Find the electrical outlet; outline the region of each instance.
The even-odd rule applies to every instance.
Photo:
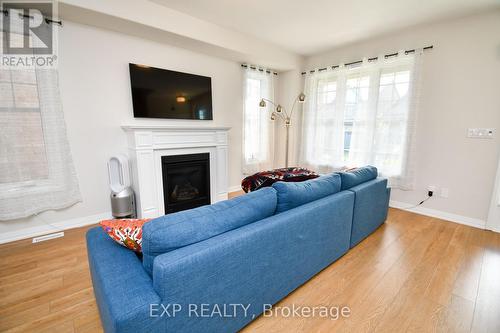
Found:
[[[428,191],[436,192],[437,191],[437,187],[433,185],[429,185],[427,188]]]
[[[433,185],[429,185],[427,188],[429,198],[430,197],[431,197],[436,193],[437,189],[437,187]]]
[[[493,128],[468,128],[467,131],[467,136],[468,138],[487,139],[493,139],[495,134],[495,129]]]
[[[449,189],[447,188],[441,188],[440,196],[443,198],[448,198],[449,196]]]

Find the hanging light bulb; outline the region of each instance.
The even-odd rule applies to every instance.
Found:
[[[300,93],[298,97],[298,101],[299,103],[303,103],[305,101],[306,97],[307,96],[303,93]]]
[[[262,100],[259,102],[259,107],[263,108],[266,107],[266,103],[264,99],[260,99]]]
[[[270,120],[273,121],[276,119],[276,114],[273,112],[271,115],[271,116]]]
[[[276,108],[276,112],[281,113],[283,109],[282,110],[282,106],[278,104],[278,106]]]

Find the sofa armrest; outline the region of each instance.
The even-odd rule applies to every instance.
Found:
[[[387,179],[381,178],[376,178],[353,187],[348,190],[354,193],[355,197],[353,217],[353,222],[351,238],[351,247],[353,247],[376,230],[381,225],[385,222],[388,212],[388,207],[390,196],[390,188],[387,187]]]
[[[145,272],[141,261],[135,253],[116,243],[98,226],[89,230],[86,235],[88,256],[94,291],[100,314],[102,324],[105,332],[117,332],[121,333],[132,332],[156,332],[165,331],[165,319],[150,317],[150,304],[161,304],[160,298],[153,288],[151,277]]]

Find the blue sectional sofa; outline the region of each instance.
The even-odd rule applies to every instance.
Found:
[[[379,227],[386,219],[390,192],[385,179],[377,178],[377,170],[373,167],[365,167],[349,173],[334,173],[300,183],[279,182],[269,187],[226,201],[160,217],[145,224],[143,228],[143,258],[115,243],[98,226],[87,232],[88,256],[95,294],[105,332],[235,332],[253,320],[271,305],[276,303],[340,257]]]

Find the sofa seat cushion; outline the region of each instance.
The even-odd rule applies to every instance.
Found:
[[[279,182],[274,183],[272,186],[277,192],[277,198],[278,200],[276,210],[276,214],[322,198],[339,192],[341,187],[341,177],[337,174],[333,173],[321,177],[297,183]]]
[[[153,261],[156,256],[192,244],[196,243],[223,233],[266,218],[274,214],[277,202],[276,191],[272,188],[265,188],[248,194],[213,204],[162,216],[147,223],[143,227],[143,264],[147,272],[152,273]]]
[[[345,172],[340,172],[341,182],[341,190],[346,190],[365,182],[376,179],[378,175],[378,171],[376,167],[372,166],[367,166],[358,168]]]

